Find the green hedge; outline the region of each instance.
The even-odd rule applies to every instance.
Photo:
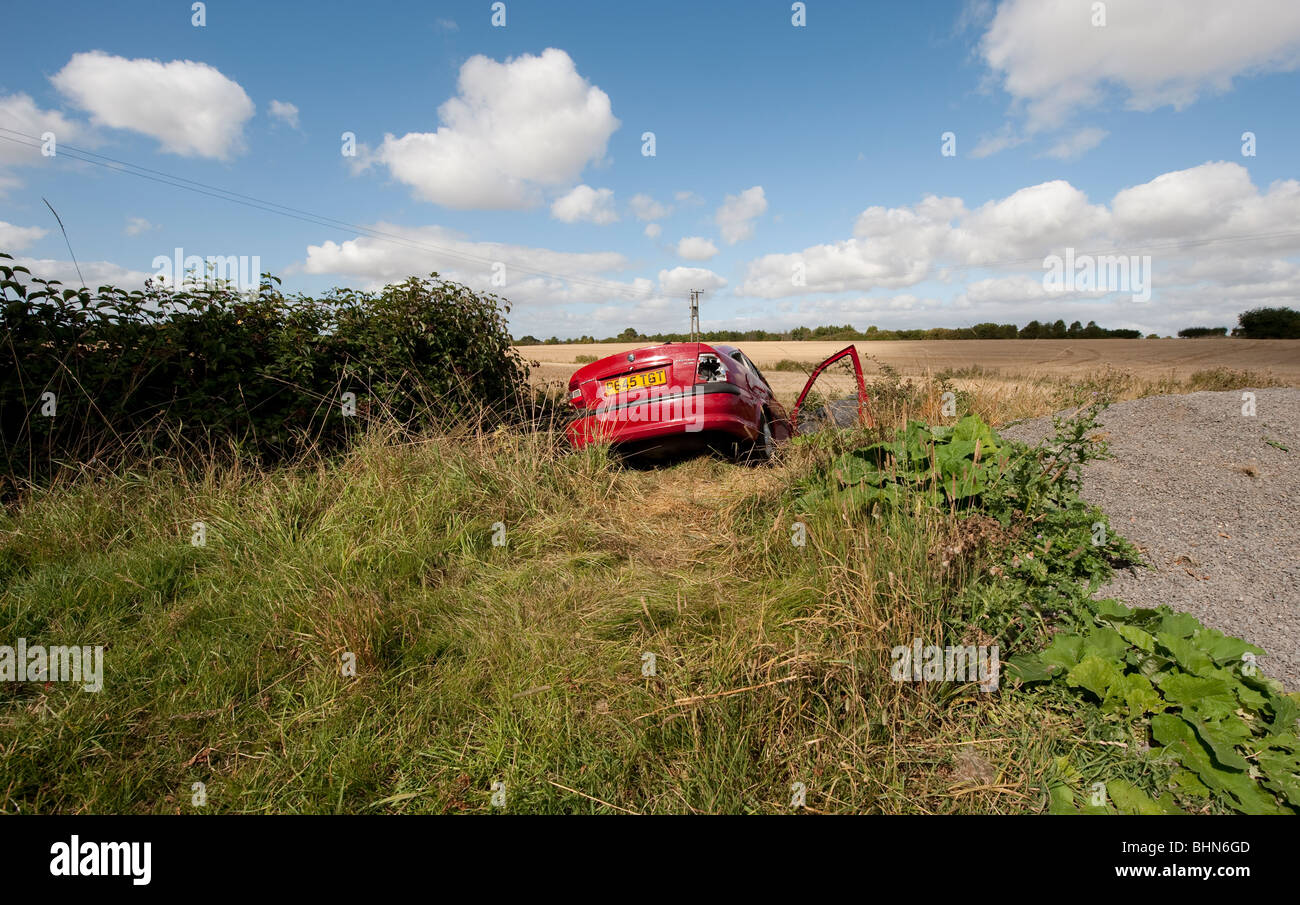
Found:
[[[202,446],[231,441],[263,458],[280,458],[313,447],[335,448],[369,418],[383,414],[415,428],[439,419],[482,416],[511,417],[527,399],[527,366],[510,345],[504,300],[437,277],[411,278],[373,293],[337,288],[317,298],[282,295],[277,278],[263,274],[258,292],[238,292],[224,283],[187,285],[179,291],[153,285],[131,292],[111,286],[74,290],[35,276],[0,253],[0,439],[7,482],[41,478],[66,463],[173,450],[178,443]]]

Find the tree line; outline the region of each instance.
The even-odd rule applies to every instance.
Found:
[[[810,327],[802,326],[785,331],[749,330],[714,330],[701,333],[702,341],[710,342],[805,341],[814,340],[837,341],[955,340],[976,339],[1134,339],[1143,337],[1138,329],[1104,329],[1091,320],[1085,325],[1077,320],[1067,326],[1063,319],[1050,323],[1033,320],[1022,327],[1012,324],[981,323],[968,327],[883,330],[874,325],[860,331],[851,325]],[[1230,332],[1233,337],[1300,339],[1300,313],[1288,308],[1258,308],[1239,314],[1239,325]],[[543,345],[640,342],[653,343],[690,341],[690,334],[682,332],[646,334],[629,327],[616,336],[599,339],[589,335],[564,340],[554,336],[544,340],[529,334],[514,338],[515,345]],[[1188,338],[1228,335],[1228,327],[1190,327],[1179,331],[1178,336]],[[1159,336],[1151,332],[1146,338],[1155,339]]]

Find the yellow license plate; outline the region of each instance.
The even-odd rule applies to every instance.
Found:
[[[665,385],[667,381],[665,368],[616,378],[604,382],[606,395],[613,395],[634,389]]]

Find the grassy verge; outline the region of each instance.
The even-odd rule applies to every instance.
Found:
[[[1177,771],[1115,745],[1115,719],[1060,682],[1039,683],[1037,691],[984,693],[971,683],[893,681],[891,653],[900,645],[1011,643],[1029,653],[1041,646],[1054,609],[1043,602],[1081,574],[1045,575],[1029,607],[1000,580],[1015,529],[909,484],[895,504],[862,508],[836,494],[810,505],[799,488],[835,488],[837,459],[891,435],[835,434],[794,445],[776,468],[743,469],[705,458],[650,472],[621,467],[598,449],[567,455],[554,434],[510,432],[414,437],[376,430],[347,456],[265,470],[234,462],[195,471],[159,465],[32,490],[0,518],[0,642],[105,645],[103,690],[91,694],[67,683],[0,685],[0,807],[5,811],[492,812],[494,787],[506,810],[534,812],[783,812],[802,793],[809,811],[927,813],[1046,810],[1061,782],[1120,776],[1152,797]],[[897,388],[884,422],[936,402]]]

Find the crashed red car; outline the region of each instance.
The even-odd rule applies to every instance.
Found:
[[[612,355],[578,369],[569,380],[569,400],[575,411],[566,433],[574,449],[596,442],[610,442],[622,453],[658,456],[710,448],[743,460],[766,460],[776,445],[799,432],[799,409],[817,377],[830,363],[847,358],[853,366],[857,392],[856,417],[870,423],[861,365],[855,347],[849,346],[817,365],[791,413],[787,413],[757,366],[737,347],[717,343],[679,342],[665,343]]]

